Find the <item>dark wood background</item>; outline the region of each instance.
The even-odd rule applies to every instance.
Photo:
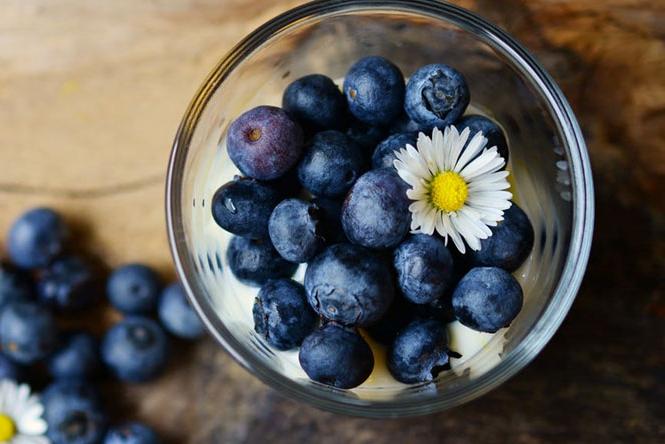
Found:
[[[665,301],[663,297],[664,246],[663,231],[665,152],[665,1],[657,0],[467,0],[458,2],[505,27],[535,53],[561,85],[575,109],[587,137],[593,165],[597,202],[595,242],[586,278],[573,309],[556,336],[535,361],[505,385],[479,400],[454,410],[425,417],[387,421],[366,420],[332,415],[285,399],[250,376],[209,340],[194,347],[180,347],[172,370],[155,383],[131,387],[110,385],[105,392],[117,416],[144,420],[156,427],[168,443],[410,443],[665,442]],[[210,68],[238,39],[265,20],[300,2],[260,0],[4,0],[0,9],[0,231],[4,232],[13,218],[25,208],[38,204],[54,205],[82,230],[79,238],[110,265],[137,259],[151,263],[169,277],[173,276],[165,235],[162,204],[163,175],[171,140],[187,102]]]

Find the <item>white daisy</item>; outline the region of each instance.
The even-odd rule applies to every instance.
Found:
[[[49,440],[44,435],[47,429],[47,424],[42,417],[44,409],[37,396],[30,393],[30,387],[24,384],[20,385],[10,379],[0,379],[0,443],[7,444],[49,444]]]
[[[433,234],[435,230],[447,241],[449,236],[461,254],[465,252],[464,240],[472,250],[480,250],[480,240],[492,235],[490,228],[503,219],[503,211],[510,207],[512,194],[507,190],[510,186],[507,180],[508,171],[501,170],[506,161],[498,154],[496,147],[486,148],[487,139],[479,132],[467,143],[470,132],[469,127],[460,132],[453,126],[448,126],[443,134],[438,128],[434,128],[431,138],[421,132],[418,137],[417,149],[409,144],[395,153],[394,165],[402,179],[412,187],[406,194],[414,202],[408,207],[412,214],[411,230],[415,233]]]

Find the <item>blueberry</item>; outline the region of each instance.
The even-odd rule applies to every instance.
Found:
[[[121,266],[112,272],[107,282],[106,291],[110,302],[116,309],[126,314],[148,314],[155,310],[162,285],[161,281],[157,273],[151,268],[146,265],[135,263]]]
[[[173,283],[164,289],[159,300],[158,314],[161,322],[165,329],[175,336],[184,339],[192,340],[202,337],[205,332],[203,324],[195,311],[188,301],[183,288],[180,283]]]
[[[509,271],[514,271],[521,265],[528,256],[532,249],[534,241],[534,233],[533,228],[527,216],[522,209],[513,203],[509,209],[504,212],[504,220],[498,223],[497,227],[490,227],[493,235],[481,241],[481,250],[469,252],[472,263],[476,266],[490,266],[499,267]]]
[[[298,199],[288,199],[283,201],[274,209],[269,222],[269,230],[270,238],[274,247],[283,258],[291,262],[298,263],[306,262],[321,250],[324,245],[324,239],[318,232],[319,209],[314,204]]]
[[[326,242],[330,244],[343,242],[347,242],[346,236],[344,234],[341,222],[342,201],[336,199],[321,197],[315,197],[311,202],[319,208],[319,230]]]
[[[102,408],[100,399],[93,387],[85,383],[68,381],[62,381],[50,385],[44,392],[41,399],[44,407],[44,418],[48,425],[47,435],[53,444],[98,444],[102,439],[106,429],[107,417]]]
[[[389,125],[389,134],[406,133],[416,133],[416,134],[420,131],[428,132],[429,128],[423,127],[411,119],[405,111],[400,114],[398,118]]]
[[[393,344],[388,353],[388,368],[393,377],[399,381],[408,384],[432,381],[440,372],[446,368],[449,362],[448,347],[448,341],[445,324],[435,320],[419,320],[412,322],[399,332],[395,339]]]
[[[483,116],[477,115],[465,115],[454,124],[460,133],[467,127],[470,129],[469,141],[477,132],[481,131],[488,140],[485,148],[489,148],[496,146],[499,154],[503,157],[507,164],[509,157],[509,151],[506,138],[501,128],[493,121]]]
[[[424,319],[432,319],[444,323],[454,322],[455,318],[452,307],[452,290],[455,288],[451,288],[441,297],[427,304],[412,304],[413,312],[415,318]]]
[[[269,280],[260,290],[254,304],[253,310],[254,326],[255,331],[264,337],[269,344],[280,350],[288,350],[300,346],[305,337],[310,334],[317,324],[318,318],[307,302],[307,296],[304,288],[301,284],[289,279]]]
[[[297,268],[297,264],[292,263],[282,258],[272,245],[269,240],[254,240],[235,236],[230,242],[226,254],[227,262],[231,270],[237,279],[249,285],[258,286],[262,285],[270,279],[283,278],[291,277]]]
[[[283,109],[291,115],[306,128],[316,131],[331,129],[340,129],[345,125],[347,108],[344,96],[335,84],[329,77],[319,74],[312,74],[300,78],[294,81],[285,89],[282,101]]]
[[[151,428],[144,424],[136,422],[129,422],[111,428],[107,433],[102,444],[157,444],[160,442],[155,432]]]
[[[298,174],[301,184],[311,193],[318,196],[335,197],[343,196],[365,169],[365,156],[361,148],[343,133],[336,131],[325,131],[315,135],[311,141],[298,167]]]
[[[244,175],[261,180],[272,180],[284,175],[298,160],[302,152],[303,132],[299,125],[293,121],[285,111],[280,108],[269,106],[259,106],[244,113],[230,125],[227,138],[227,148],[229,156],[234,163]]]
[[[267,185],[253,179],[237,177],[219,188],[214,195],[211,208],[214,220],[222,228],[238,236],[260,239],[268,237],[268,221],[273,210],[281,199],[280,192]]]
[[[297,164],[283,175],[276,179],[260,182],[277,192],[281,198],[285,198],[298,196],[303,190],[298,177]]]
[[[443,64],[431,64],[419,68],[410,78],[406,88],[405,109],[410,118],[422,127],[429,130],[434,127],[442,129],[451,124],[463,114],[470,100],[469,89],[463,76],[457,71],[451,67]]]
[[[380,126],[388,124],[400,115],[404,102],[405,87],[403,76],[399,68],[385,58],[378,56],[370,56],[359,59],[350,69],[345,78],[343,88],[350,111],[356,118],[370,125]]]
[[[443,240],[439,237],[422,234],[415,234],[408,237],[398,246],[394,253],[394,266],[397,272],[399,287],[406,298],[417,304],[430,303],[443,296],[445,292],[451,283],[453,268],[453,259]]]
[[[9,255],[14,264],[22,268],[31,269],[45,267],[57,256],[62,252],[67,234],[67,229],[60,215],[48,208],[37,208],[26,212],[17,219],[11,227],[8,235],[7,246]]]
[[[39,273],[39,278],[37,284],[37,292],[39,300],[47,306],[64,311],[74,311],[88,307],[95,301],[100,292],[99,281],[91,268],[83,259],[73,256],[67,256],[55,260],[46,269]]]
[[[29,276],[22,271],[17,269],[6,263],[0,262],[0,308],[6,304],[11,302],[22,301],[30,301],[33,297],[33,285]]]
[[[13,302],[4,306],[0,312],[0,344],[5,355],[20,364],[32,364],[48,356],[55,348],[57,341],[57,332],[55,320],[51,313],[45,308],[33,302]]]
[[[87,333],[81,332],[65,334],[61,344],[54,354],[49,357],[47,364],[50,375],[57,380],[85,380],[93,377],[100,367],[99,348],[97,341],[94,337]]]
[[[166,366],[168,354],[168,342],[166,334],[158,324],[150,319],[137,316],[129,316],[112,327],[104,336],[101,347],[101,356],[103,361],[115,376],[121,380],[132,382],[141,382],[150,380],[157,376]]]
[[[382,168],[369,171],[359,178],[349,192],[342,208],[342,224],[347,238],[354,243],[371,248],[392,248],[399,244],[409,230],[411,219],[411,215],[408,208],[411,203],[406,195],[408,186],[398,175],[394,168]]]
[[[521,310],[523,299],[522,289],[516,279],[508,272],[500,268],[492,267],[477,267],[470,270],[461,280],[453,293],[452,303],[455,316],[462,324],[472,329],[483,332],[493,333],[502,328],[508,326]]]
[[[13,361],[6,356],[0,352],[0,380],[4,379],[8,379],[16,381],[20,380],[22,376],[22,368]]]
[[[409,144],[415,147],[417,139],[417,133],[410,132],[412,133],[399,133],[391,135],[377,146],[372,157],[372,168],[376,169],[381,168],[392,168],[394,160],[396,160],[395,151],[405,148],[407,144]]]
[[[303,342],[299,352],[299,361],[303,369],[312,380],[338,388],[349,389],[362,384],[370,375],[374,366],[374,359],[371,349],[361,336],[353,330],[334,323],[328,323],[308,336]]]
[[[399,331],[402,329],[413,319],[414,305],[408,301],[397,291],[394,299],[386,313],[376,322],[366,328],[367,333],[375,340],[384,345],[390,345],[393,341]]]
[[[394,290],[391,271],[388,263],[383,257],[367,249],[349,244],[335,244],[313,259],[307,268],[304,281],[309,303],[318,314],[330,320],[349,325],[365,326],[377,321],[387,310],[393,300]]]
[[[378,143],[380,143],[388,134],[387,128],[368,125],[353,118],[346,132],[346,135],[358,145],[361,147],[367,158],[371,157]]]

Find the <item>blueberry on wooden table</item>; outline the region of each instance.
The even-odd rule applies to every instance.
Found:
[[[68,232],[64,222],[59,214],[48,208],[35,208],[21,215],[10,228],[7,239],[7,248],[11,261],[20,268],[30,269],[45,267],[63,251]]]
[[[52,384],[44,391],[41,398],[44,408],[44,418],[48,425],[47,435],[53,444],[99,444],[103,438],[108,420],[107,416],[102,407],[98,394],[90,384],[81,382],[61,381]]]
[[[98,341],[90,334],[83,332],[69,332],[64,334],[57,349],[47,360],[47,366],[50,376],[56,380],[84,381],[92,379],[100,368],[100,358]]]
[[[205,329],[201,320],[188,300],[184,289],[181,284],[176,282],[168,286],[163,290],[159,299],[158,310],[158,316],[162,325],[168,332],[181,339],[193,340],[202,337],[205,333]]]
[[[163,329],[153,320],[138,316],[129,316],[124,319],[109,329],[103,339],[101,346],[102,361],[118,379],[130,382],[142,382],[150,380],[159,375],[166,366],[168,355],[168,339]]]
[[[33,302],[15,302],[5,305],[0,311],[0,346],[4,354],[15,362],[22,364],[32,364],[45,358],[53,351],[57,344],[57,331],[55,319],[49,310]]]
[[[299,352],[299,361],[303,369],[312,380],[338,388],[347,389],[353,388],[363,383],[370,375],[374,366],[374,357],[369,346],[361,336],[353,329],[333,323],[328,323],[308,336],[303,342]]]
[[[119,267],[112,272],[107,282],[106,290],[109,301],[116,309],[126,314],[148,314],[154,311],[157,305],[157,300],[162,287],[162,282],[157,272],[147,265],[136,263],[131,263]]]
[[[158,444],[160,441],[155,432],[149,427],[143,423],[132,421],[134,422],[127,422],[113,427],[109,429],[104,438],[103,444]]]
[[[90,306],[98,298],[100,291],[100,282],[97,278],[90,264],[82,258],[74,256],[64,256],[53,261],[49,266],[38,273],[37,292],[39,301],[47,306],[60,311],[76,311]]]
[[[34,298],[34,288],[30,276],[25,272],[16,268],[5,262],[0,262],[0,308],[4,305],[10,302],[23,301],[28,301]]]

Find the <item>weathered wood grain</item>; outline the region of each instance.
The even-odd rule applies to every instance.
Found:
[[[542,61],[564,89],[578,115],[587,136],[595,174],[598,207],[596,237],[589,270],[581,294],[561,330],[534,363],[500,389],[462,408],[428,417],[391,421],[373,421],[340,417],[287,401],[252,378],[209,340],[193,348],[178,345],[178,363],[156,383],[126,388],[110,383],[105,391],[118,417],[138,418],[153,424],[170,443],[334,443],[599,442],[665,442],[665,302],[663,298],[663,233],[665,140],[665,3],[657,0],[469,0],[462,3],[501,25],[527,45]],[[188,0],[93,0],[4,0],[0,12],[0,233],[23,209],[36,205],[55,205],[77,226],[80,242],[111,266],[130,260],[148,261],[169,277],[173,277],[164,229],[163,176],[173,133],[192,94],[214,63],[249,30],[298,1]]]

